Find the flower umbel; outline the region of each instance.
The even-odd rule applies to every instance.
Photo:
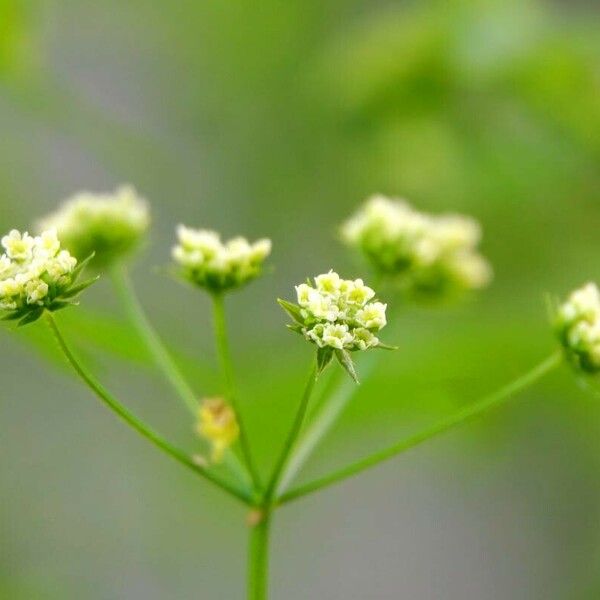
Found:
[[[262,272],[264,262],[271,252],[271,240],[261,239],[251,244],[245,237],[237,237],[223,243],[218,233],[210,230],[194,229],[181,225],[177,229],[178,244],[173,247],[172,256],[179,269],[181,276],[186,280],[213,293],[219,293],[240,287],[258,277]]]
[[[594,374],[600,372],[600,291],[595,283],[589,283],[581,288],[572,292],[568,299],[557,309],[555,317],[555,329],[571,363],[584,372]]]
[[[113,263],[135,248],[149,227],[150,221],[149,211],[146,201],[138,195],[132,186],[121,186],[113,193],[104,194],[85,192],[81,192],[66,200],[56,212],[43,219],[40,223],[40,229],[56,229],[63,245],[75,256],[81,259],[95,253],[93,264],[97,267],[105,267]]]
[[[66,250],[61,250],[61,246],[55,230],[49,230],[36,237],[30,236],[27,232],[22,233],[17,230],[12,230],[0,240],[4,252],[0,257],[0,314],[3,320],[18,320],[21,326],[35,321],[42,315],[44,310],[55,311],[75,303],[75,297],[96,279],[77,284],[77,279],[85,263],[77,264],[77,260]]]
[[[318,348],[319,371],[323,371],[334,355],[355,380],[356,374],[349,353],[372,348],[393,348],[382,343],[375,334],[386,326],[386,311],[387,305],[375,300],[375,291],[366,285],[362,279],[350,280],[341,279],[337,273],[330,271],[314,278],[314,287],[311,281],[296,286],[297,304],[280,299],[279,303],[294,319],[295,323],[287,326],[292,330],[301,334]]]
[[[225,451],[236,441],[239,435],[239,426],[233,408],[220,398],[207,398],[202,403],[198,411],[198,420],[196,428],[198,434],[210,442],[212,449],[211,458],[212,462],[217,463],[221,462]]]
[[[489,263],[479,254],[477,247],[481,238],[481,228],[474,219],[460,215],[430,215],[416,211],[405,201],[376,195],[368,200],[360,210],[342,225],[341,234],[344,241],[349,245],[359,249],[381,275],[398,277],[406,292],[418,296],[443,296],[451,293],[486,287],[491,279],[492,273]]]

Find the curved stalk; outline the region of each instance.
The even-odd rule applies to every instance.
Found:
[[[291,429],[286,440],[280,456],[270,479],[265,495],[266,503],[270,504],[274,496],[282,474],[286,466],[299,434],[306,414],[311,395],[315,385],[317,376],[317,366],[315,362],[311,368],[307,382]]]
[[[133,414],[103,387],[87,370],[79,361],[71,350],[60,330],[52,313],[46,312],[45,316],[48,324],[60,348],[68,361],[77,374],[96,396],[111,410],[126,423],[160,450],[188,468],[236,498],[247,504],[251,501],[250,497],[243,491],[198,465],[184,452],[171,444]]]
[[[155,363],[165,376],[191,413],[196,417],[198,408],[198,397],[165,347],[158,334],[151,324],[136,295],[125,267],[117,266],[111,270],[112,281],[118,295],[139,335],[145,342]]]
[[[227,400],[230,402],[236,414],[240,431],[240,444],[244,461],[252,479],[254,485],[257,490],[261,488],[261,483],[253,459],[247,432],[243,417],[239,407],[232,362],[227,333],[225,315],[224,298],[223,294],[212,294],[213,303],[214,325],[217,349],[221,368],[225,384]]]
[[[279,505],[287,503],[347,479],[396,456],[401,453],[469,421],[500,405],[550,372],[562,362],[562,353],[556,353],[526,374],[498,391],[467,407],[455,414],[426,429],[368,457],[358,461],[348,466],[282,495],[278,501]]]

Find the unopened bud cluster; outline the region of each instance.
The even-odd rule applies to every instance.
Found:
[[[55,228],[63,244],[74,255],[82,259],[94,253],[94,264],[99,268],[114,262],[133,249],[138,243],[149,227],[150,217],[147,202],[137,194],[132,186],[121,186],[113,193],[102,194],[86,192],[81,192],[66,200],[59,210],[43,219],[40,224],[41,229]]]
[[[341,232],[343,240],[349,245],[358,248],[380,274],[398,277],[401,283],[410,294],[439,296],[453,292],[483,288],[491,279],[492,273],[490,265],[479,253],[477,248],[481,238],[481,228],[474,219],[460,215],[430,215],[415,211],[406,201],[375,196],[368,200],[358,212],[342,225]]]
[[[281,301],[282,306],[293,316],[297,323],[289,327],[303,334],[306,339],[320,348],[328,347],[339,350],[366,350],[380,345],[380,340],[374,335],[386,325],[386,304],[374,300],[375,294],[374,290],[364,284],[361,279],[351,280],[342,279],[337,273],[331,271],[314,278],[314,287],[311,282],[296,285],[297,305]]]
[[[172,256],[178,267],[183,278],[193,284],[206,289],[214,293],[218,293],[240,287],[259,276],[262,271],[264,262],[271,252],[271,241],[265,238],[250,244],[245,237],[236,237],[224,243],[217,232],[209,230],[193,229],[180,225],[177,230],[178,244],[172,248]]]
[[[72,287],[78,274],[77,261],[67,250],[62,250],[55,230],[46,231],[35,237],[17,230],[12,230],[0,240],[3,252],[0,256],[0,313],[5,313],[3,319],[21,319],[23,324],[34,320],[42,314],[43,309],[56,310],[66,305],[83,287]]]
[[[564,347],[572,363],[582,370],[589,373],[600,373],[600,291],[595,283],[588,283],[583,287],[573,292],[566,301],[557,310],[555,326],[560,340]]]
[[[239,435],[239,427],[235,413],[232,407],[220,398],[207,398],[202,403],[198,412],[197,433],[211,444],[211,460],[216,463],[221,462],[224,453],[237,439]]]

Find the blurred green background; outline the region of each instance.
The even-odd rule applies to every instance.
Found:
[[[470,212],[485,228],[484,250],[497,271],[493,287],[470,301],[446,308],[396,306],[399,352],[384,354],[374,378],[363,385],[348,411],[301,476],[305,480],[410,433],[522,373],[552,351],[554,343],[547,324],[544,294],[560,294],[600,274],[600,17],[597,3],[517,0],[464,0],[432,2],[269,0],[263,2],[0,0],[0,226],[24,228],[78,189],[105,190],[130,181],[151,201],[154,220],[151,239],[135,264],[134,277],[147,310],[202,394],[218,392],[209,305],[204,296],[172,283],[162,273],[178,222],[274,240],[273,272],[230,300],[230,323],[243,403],[263,470],[270,466],[293,412],[310,356],[309,348],[287,332],[274,298],[291,296],[293,283],[333,267],[347,276],[366,275],[334,238],[336,225],[372,191],[404,196],[424,210]],[[600,597],[600,403],[565,367],[503,409],[358,478],[286,508],[277,515],[273,546],[273,598],[472,600],[595,599]],[[23,333],[2,329],[0,425],[0,597],[12,600],[97,599],[242,599],[245,542],[244,511],[171,462],[116,422],[67,371],[40,324]],[[129,329],[106,281],[87,292],[83,308],[62,315],[66,332],[105,383],[156,426],[191,451],[198,446],[189,420]]]

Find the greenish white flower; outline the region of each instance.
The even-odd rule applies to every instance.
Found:
[[[213,230],[194,229],[181,225],[177,229],[178,243],[172,248],[172,257],[176,264],[182,278],[213,293],[219,293],[238,288],[256,278],[262,273],[264,262],[271,252],[271,241],[263,238],[251,244],[245,237],[237,237],[223,243],[219,234]]]
[[[592,373],[600,373],[600,291],[595,283],[589,283],[581,288],[572,292],[567,301],[558,307],[555,314],[555,327],[559,338],[571,362],[579,369],[585,372]]]
[[[139,196],[132,186],[122,186],[112,193],[101,193],[81,192],[66,200],[57,211],[41,220],[39,226],[40,230],[55,229],[64,247],[80,260],[94,254],[93,265],[99,268],[107,267],[130,252],[137,246],[149,227],[150,217],[147,202]]]
[[[93,280],[78,284],[76,282],[84,263],[78,266],[77,259],[66,250],[61,250],[61,246],[55,230],[49,230],[36,237],[13,230],[0,239],[3,252],[0,256],[0,312],[3,320],[19,320],[19,324],[26,324],[34,321],[42,315],[44,310],[55,311],[74,303],[74,298],[86,287],[91,284]]]
[[[366,285],[362,279],[345,280],[332,270],[314,278],[314,283],[309,281],[296,286],[297,304],[280,299],[279,303],[291,315],[295,322],[287,327],[303,335],[306,340],[314,344],[318,350],[319,371],[323,369],[335,355],[344,368],[356,379],[356,375],[349,353],[374,348],[391,348],[381,342],[375,334],[385,327],[387,305],[375,300],[375,291]]]
[[[418,296],[441,296],[457,292],[485,287],[491,279],[492,271],[489,262],[478,253],[478,246],[481,239],[481,228],[474,219],[460,215],[431,215],[415,211],[406,201],[378,196],[374,196],[367,201],[362,208],[341,226],[342,239],[349,245],[358,249],[380,274],[397,278],[406,292]]]

